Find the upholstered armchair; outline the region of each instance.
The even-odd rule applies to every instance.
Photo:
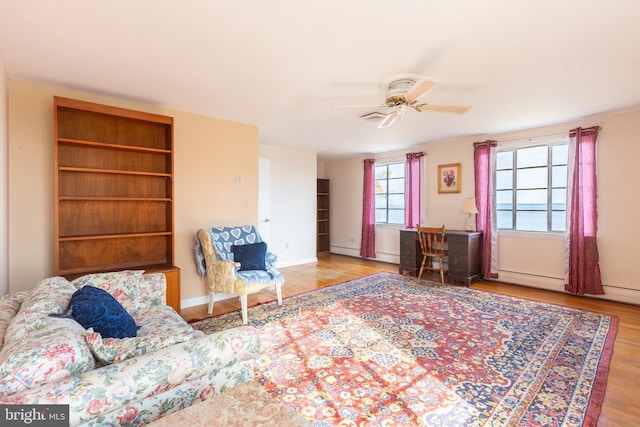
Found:
[[[199,273],[206,278],[209,289],[209,299],[208,314],[212,313],[216,293],[236,295],[240,298],[242,310],[242,323],[246,325],[248,321],[247,306],[247,295],[275,286],[277,295],[278,305],[282,305],[282,296],[281,287],[284,282],[284,277],[274,266],[277,259],[276,255],[267,251],[266,246],[254,226],[250,225],[231,227],[220,227],[198,230],[196,237],[195,255]]]

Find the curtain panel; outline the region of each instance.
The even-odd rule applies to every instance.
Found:
[[[362,222],[361,241],[360,256],[364,258],[376,258],[375,241],[375,178],[374,173],[375,159],[364,159],[364,166],[363,189],[363,201]]]
[[[405,227],[411,229],[417,226],[420,220],[420,159],[424,156],[424,152],[418,152],[416,153],[406,153],[406,159],[405,182]]]
[[[597,206],[596,143],[599,127],[593,127],[585,129],[579,128],[571,130],[568,151],[567,215],[566,238],[566,277],[565,290],[574,294],[582,295],[587,294],[600,295],[604,294],[599,263],[599,257],[597,243]]]
[[[497,221],[495,199],[496,141],[488,140],[487,141],[474,143],[474,158],[475,190],[476,204],[478,211],[476,218],[476,229],[483,233],[482,240],[482,263],[481,270],[484,278],[498,278],[497,241]]]

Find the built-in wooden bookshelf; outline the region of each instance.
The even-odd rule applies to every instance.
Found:
[[[330,251],[330,204],[330,183],[328,179],[317,179],[317,253],[328,252]]]
[[[164,116],[54,96],[55,186],[55,258],[56,274],[71,278],[94,272],[139,269],[151,272],[163,271],[167,276],[167,302],[180,311],[180,271],[174,264],[173,171],[173,117]]]

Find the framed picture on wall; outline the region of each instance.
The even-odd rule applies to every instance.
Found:
[[[438,193],[460,193],[461,189],[461,163],[455,164],[438,165]]]

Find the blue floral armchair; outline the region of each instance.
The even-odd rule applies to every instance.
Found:
[[[195,253],[199,274],[206,277],[209,288],[209,300],[208,313],[212,314],[215,293],[239,295],[241,303],[243,324],[247,324],[247,295],[275,286],[278,304],[282,305],[282,296],[281,287],[284,282],[284,277],[274,266],[277,259],[276,255],[266,251],[266,247],[259,234],[253,225],[230,227],[218,227],[198,230],[196,237]]]

